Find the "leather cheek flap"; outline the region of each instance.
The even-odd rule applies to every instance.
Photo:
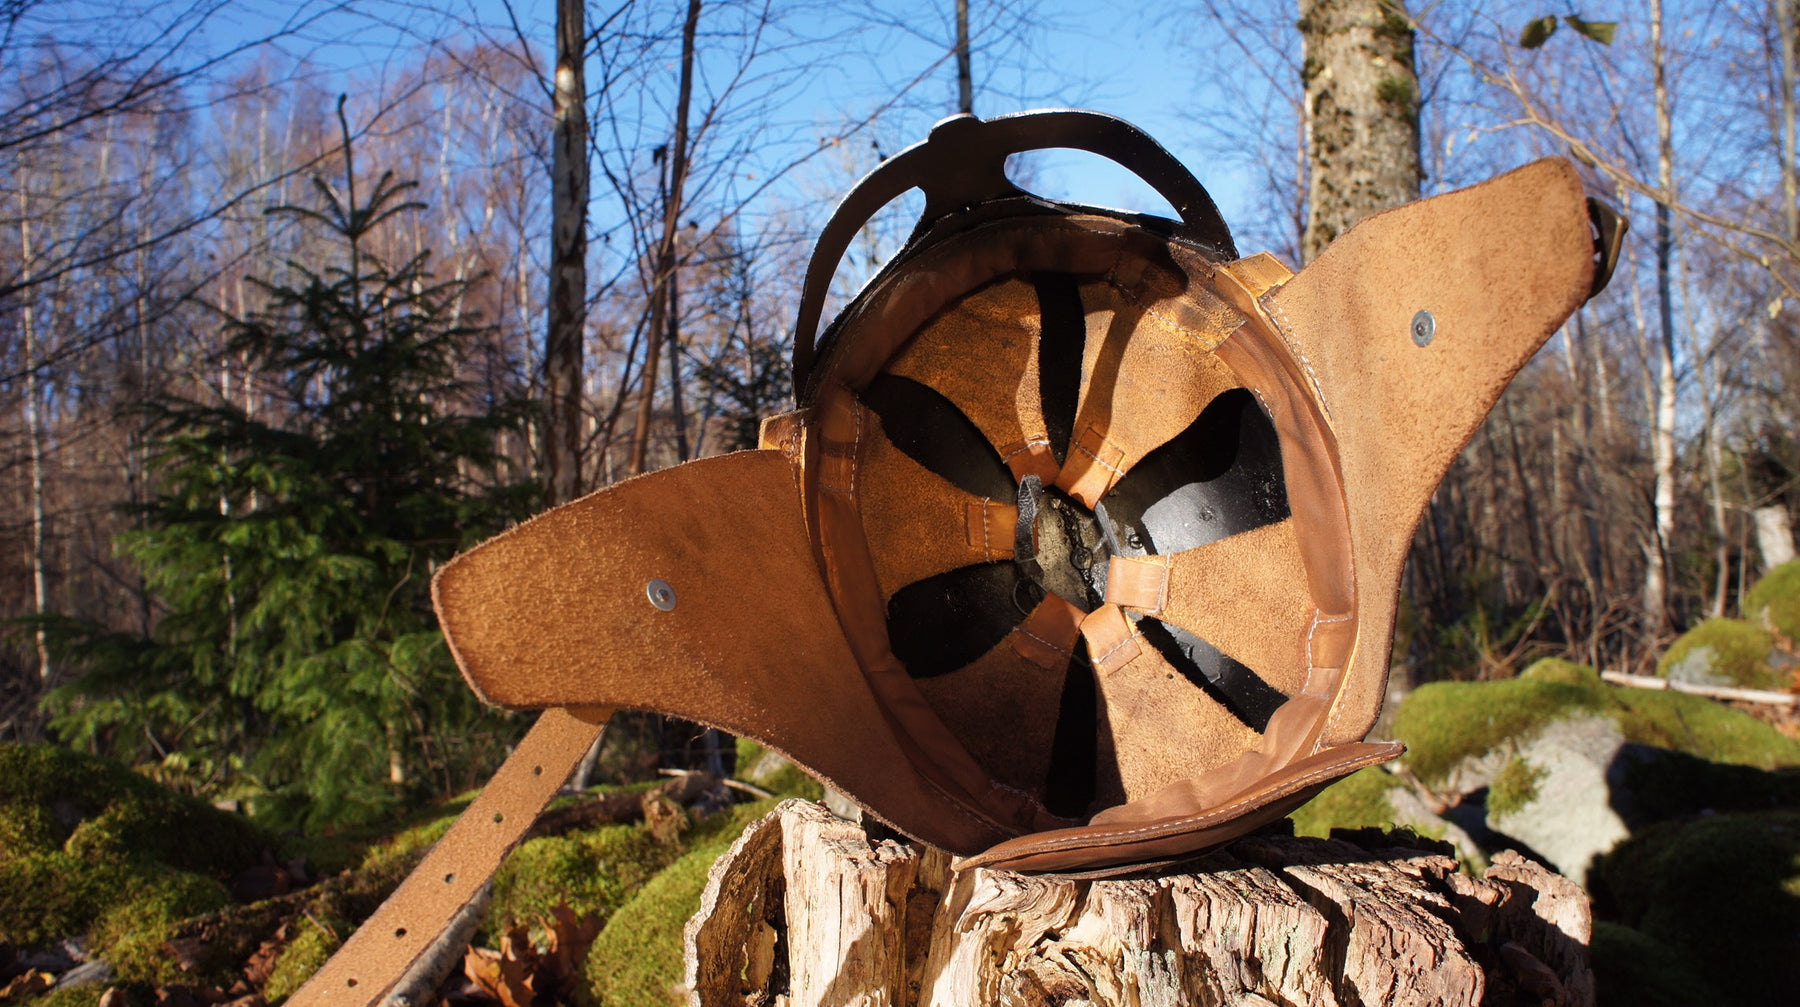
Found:
[[[710,722],[742,720],[733,710],[754,709],[791,689],[796,665],[845,665],[849,657],[823,587],[801,519],[793,465],[777,451],[749,451],[695,462],[618,484],[543,514],[450,561],[435,579],[434,600],[446,635],[470,686],[487,701],[511,708],[592,705],[644,707],[700,714]]]
[[[909,751],[857,668],[824,587],[803,522],[793,464],[779,451],[750,451],[690,463],[618,484],[544,514],[454,559],[437,575],[433,593],[445,634],[469,684],[489,702],[515,708],[600,705],[652,710],[684,717],[758,739],[875,806],[889,819],[946,848],[974,850],[1006,838],[994,825],[949,811],[944,797],[909,767]]]
[[[1591,290],[1595,249],[1580,180],[1567,161],[1547,158],[1482,184],[1382,213],[1353,227],[1290,281],[1258,299],[1300,367],[1337,438],[1355,565],[1360,619],[1367,635],[1390,631],[1400,570],[1417,521],[1449,466],[1523,364],[1573,312]],[[1327,744],[1361,739],[1379,711],[1386,676],[1387,636],[1359,642],[1352,669],[1326,731]]]

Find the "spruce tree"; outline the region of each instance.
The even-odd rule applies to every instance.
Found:
[[[137,749],[137,757],[200,768],[204,789],[249,797],[254,811],[272,821],[314,828],[379,819],[410,800],[466,788],[523,727],[484,710],[458,678],[430,608],[429,583],[437,564],[529,511],[534,491],[494,451],[501,430],[524,430],[523,403],[484,401],[459,376],[459,362],[488,332],[454,307],[466,284],[435,281],[424,252],[393,266],[372,251],[375,235],[423,207],[390,172],[359,196],[347,129],[343,191],[315,178],[313,206],[274,208],[322,234],[333,262],[291,263],[284,279],[257,282],[265,304],[245,318],[225,314],[225,356],[248,363],[259,388],[277,392],[253,413],[236,402],[162,401],[153,415],[155,493],[142,528],[118,543],[139,565],[164,612],[147,640],[62,625],[64,652],[84,662],[89,674],[54,693],[59,728],[71,737]]]

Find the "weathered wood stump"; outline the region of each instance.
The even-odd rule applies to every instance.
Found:
[[[1371,836],[1366,846],[1347,841],[1252,835],[1209,855],[1188,873],[1124,880],[1079,881],[982,870],[955,871],[949,854],[888,840],[871,842],[862,826],[836,818],[817,804],[790,800],[750,829],[713,868],[700,910],[686,928],[688,1002],[699,1005],[922,1007],[1264,1005],[1532,1004],[1589,1005],[1594,999],[1586,952],[1592,922],[1586,895],[1571,882],[1513,854],[1502,854],[1480,879],[1459,872],[1452,857]]]

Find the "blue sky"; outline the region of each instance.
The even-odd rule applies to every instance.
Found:
[[[1196,172],[1234,224],[1255,213],[1247,180],[1218,158],[1207,156],[1204,132],[1193,119],[1208,102],[1192,52],[1219,52],[1218,46],[1193,46],[1192,19],[1163,10],[1123,12],[1068,0],[1009,5],[973,0],[977,114],[990,115],[1043,106],[1086,106],[1120,116],[1141,126]],[[912,90],[912,106],[891,117],[875,138],[887,153],[922,137],[933,119],[954,109],[954,66],[944,58],[952,5],[946,0],[939,5],[898,7],[895,27],[866,32],[814,74],[810,83],[786,89],[780,115],[801,124],[859,115],[902,83],[926,74]],[[512,32],[505,6],[493,0],[464,0],[435,4],[367,2],[339,8],[241,0],[222,9],[207,30],[215,47],[266,34],[272,26],[305,18],[308,27],[282,45],[291,54],[305,54],[342,80],[323,83],[336,89],[352,79],[379,81],[417,60],[419,39],[443,34],[446,17],[482,25],[503,38]],[[1039,157],[1033,173],[1047,195],[1166,214],[1166,206],[1146,185],[1095,157],[1069,154]],[[826,191],[842,192],[850,173],[842,164],[794,171],[788,191],[771,193],[784,203],[813,200]],[[554,7],[546,0],[521,0],[513,5],[521,29],[547,52]],[[850,22],[849,14],[823,6],[801,31]],[[679,10],[675,0],[659,0],[657,7]],[[719,7],[703,11],[702,31]],[[593,5],[589,20],[597,19],[605,5]]]

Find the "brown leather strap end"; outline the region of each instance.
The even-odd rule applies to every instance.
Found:
[[[288,1002],[289,1007],[354,1007],[376,1003],[443,931],[452,916],[486,884],[600,733],[613,711],[601,707],[578,710],[554,709],[544,713],[492,779],[406,880]]]

